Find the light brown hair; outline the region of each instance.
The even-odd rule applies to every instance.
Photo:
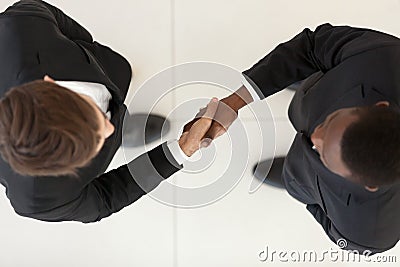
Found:
[[[100,139],[98,120],[95,111],[92,106],[76,93],[57,84],[41,80],[37,80],[10,89],[0,101],[0,151],[1,155],[14,171],[22,175],[35,176],[45,176],[76,175],[77,168],[87,165],[97,153],[96,149]]]

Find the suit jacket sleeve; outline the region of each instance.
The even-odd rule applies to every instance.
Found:
[[[182,168],[175,160],[168,148],[166,142],[148,152],[143,154],[127,164],[103,174],[89,182],[81,191],[78,197],[64,205],[55,209],[49,211],[28,215],[39,220],[50,221],[78,221],[86,223],[98,221],[118,211],[134,202],[155,188],[164,180]]]
[[[325,232],[331,240],[341,248],[347,250],[358,251],[362,256],[364,252],[369,254],[366,255],[372,255],[376,253],[382,252],[387,250],[389,248],[378,248],[365,246],[354,242],[343,236],[336,228],[331,221],[326,215],[322,208],[317,204],[308,204],[307,209],[314,217],[320,224]]]
[[[22,15],[26,16],[28,15],[41,17],[52,21],[56,24],[62,33],[67,37],[72,40],[82,40],[88,42],[92,42],[93,40],[91,34],[87,30],[74,20],[65,14],[61,10],[54,6],[43,1],[37,0],[23,0],[16,3],[12,6],[7,9],[4,13],[5,15],[16,16]]]
[[[292,39],[279,45],[251,68],[243,72],[246,78],[257,86],[262,91],[263,97],[267,97],[285,88],[289,85],[306,78],[317,71],[327,72],[348,58],[368,50],[387,45],[392,45],[398,43],[398,38],[382,33],[367,29],[355,28],[347,26],[333,26],[329,24],[324,24],[317,27],[314,32],[306,28]]]

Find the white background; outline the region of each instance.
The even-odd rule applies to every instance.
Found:
[[[0,197],[0,267],[28,266],[32,267],[55,266],[69,267],[76,266],[175,266],[264,266],[281,264],[258,261],[258,254],[267,244],[271,250],[312,250],[321,251],[336,247],[328,239],[322,229],[301,204],[292,199],[286,192],[264,186],[253,195],[247,192],[251,178],[252,167],[257,161],[257,153],[249,153],[249,165],[241,182],[230,194],[218,202],[199,209],[175,209],[164,205],[146,196],[120,212],[100,222],[86,225],[79,223],[43,223],[15,215],[4,193]],[[126,103],[130,100],[142,83],[158,72],[175,64],[193,61],[211,61],[225,64],[239,70],[247,69],[282,41],[286,41],[306,27],[313,29],[318,25],[326,22],[372,28],[400,36],[400,0],[339,0],[333,1],[311,0],[290,1],[236,0],[79,0],[53,0],[49,1],[63,10],[87,28],[96,40],[111,47],[125,56],[133,67],[134,76]],[[294,132],[287,118],[287,109],[292,93],[285,90],[268,99],[275,119],[277,138],[277,154],[284,154],[290,146]],[[196,90],[178,90],[156,108],[156,113],[166,115],[179,103],[193,97],[223,97],[225,93],[209,86],[197,86]],[[258,134],[255,119],[244,109],[239,117],[249,132],[250,149],[257,150],[267,133]],[[182,179],[187,183],[199,181],[186,174],[177,174],[169,180],[179,183]],[[109,168],[114,168],[126,162],[120,149]],[[334,263],[327,261],[322,266],[355,266],[355,263]],[[127,151],[132,158],[142,153],[144,147]],[[384,254],[397,255],[400,262],[400,245]],[[172,121],[173,127],[182,127],[186,119],[181,118]],[[6,0],[0,0],[1,11],[14,2]],[[218,149],[222,153],[224,141],[220,141]],[[185,115],[188,120],[197,110]],[[308,266],[310,263],[298,263],[297,266]],[[139,106],[132,111],[141,111]],[[366,266],[379,266],[371,263]]]

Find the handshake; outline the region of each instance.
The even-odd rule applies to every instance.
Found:
[[[227,97],[219,101],[217,98],[213,98],[206,107],[202,108],[196,115],[194,119],[186,124],[183,129],[183,132],[178,142],[181,149],[188,157],[192,156],[196,151],[202,147],[208,147],[213,140],[225,133],[238,116],[239,109],[251,102],[253,100],[245,87],[241,87],[239,90]]]

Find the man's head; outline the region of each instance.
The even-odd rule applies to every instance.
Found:
[[[345,108],[337,110],[329,115],[322,124],[317,126],[311,136],[311,140],[320,154],[320,158],[324,165],[333,172],[351,181],[363,185],[368,191],[376,191],[380,186],[390,184],[400,180],[400,114],[396,111],[392,109],[387,101],[381,101],[372,106]]]
[[[94,158],[104,144],[105,138],[111,135],[114,130],[113,126],[96,105],[91,98],[74,92],[56,84],[47,76],[44,81],[40,80],[29,83],[10,89],[0,101],[0,153],[4,160],[8,162],[14,171],[22,175],[37,176],[44,176],[75,175],[77,169],[86,165]]]

